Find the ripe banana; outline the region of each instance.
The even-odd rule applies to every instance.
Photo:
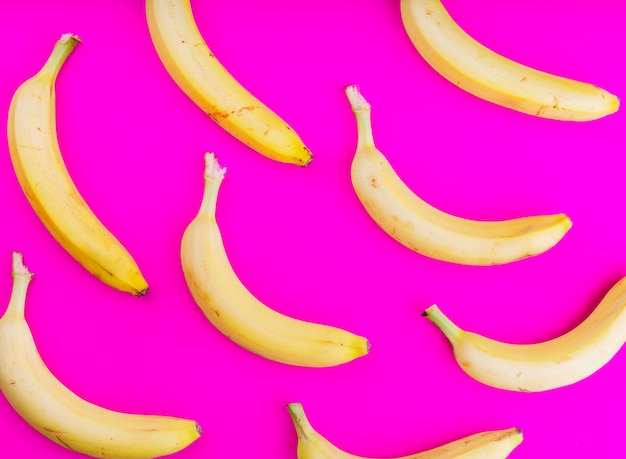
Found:
[[[461,218],[443,212],[431,206],[413,193],[399,177],[382,153],[375,146],[372,131],[370,105],[361,94],[356,85],[346,87],[346,93],[356,118],[358,133],[358,142],[351,168],[351,177],[353,186],[359,199],[373,220],[392,237],[410,249],[432,258],[461,264],[476,265],[489,265],[506,263],[542,253],[555,245],[571,227],[571,220],[564,214],[533,216],[501,221],[478,221]]]
[[[435,304],[425,311],[424,315],[440,329],[452,344],[455,358],[462,369],[473,378],[487,385],[512,391],[531,392],[545,391],[570,385],[587,378],[605,365],[620,349],[626,341],[626,277],[612,287],[592,313],[578,326],[559,337],[543,342],[531,344],[511,344],[490,339],[474,333],[463,330],[446,317]]]
[[[148,286],[133,258],[92,212],[72,181],[61,154],[56,133],[55,84],[57,76],[63,64],[80,41],[76,35],[65,34],[57,41],[49,58],[41,70],[17,89],[11,101],[8,117],[8,137],[10,154],[18,180],[28,200],[43,223],[53,236],[72,256],[90,272],[110,286],[139,296],[147,292]]]
[[[181,450],[200,437],[201,430],[197,423],[190,420],[165,416],[129,414],[109,410],[83,400],[60,382],[50,371],[40,357],[24,314],[27,290],[33,275],[24,264],[22,254],[15,251],[12,262],[13,287],[8,308],[0,320],[0,389],[18,414],[35,429],[51,440],[68,449],[99,458],[147,459],[167,455]]]
[[[504,459],[523,441],[522,431],[518,428],[484,432],[463,438],[430,450],[402,457],[398,459],[493,459]],[[341,450],[316,431],[311,425],[304,412],[302,405],[298,403],[292,403],[287,406],[296,430],[298,438],[297,455],[298,459],[365,459]]]
[[[404,26],[413,44],[428,64],[449,81],[464,90],[480,98],[521,112],[540,117],[562,120],[585,121],[596,119],[617,112],[620,99],[597,86],[537,70],[511,60],[496,53],[479,43],[458,26],[440,0],[401,0],[401,14]]]
[[[229,133],[258,152],[276,161],[306,166],[314,157],[293,129],[275,113],[244,88],[223,66],[208,47],[195,22],[189,0],[146,0],[147,21],[154,46],[164,66],[176,83],[208,116]]]
[[[279,313],[265,306],[240,282],[227,257],[215,214],[219,189],[225,173],[212,153],[205,154],[204,193],[199,211],[184,232],[181,245],[181,262],[186,282],[195,301],[212,324],[231,340],[248,350],[272,360],[297,366],[325,367],[344,363],[369,353],[369,342],[364,338],[334,327],[298,320]]]

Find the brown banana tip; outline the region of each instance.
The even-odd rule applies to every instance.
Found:
[[[301,164],[302,167],[305,167],[309,165],[314,159],[314,157],[308,148],[305,147],[306,152],[310,153],[309,154],[309,158],[306,161]]]
[[[148,293],[149,289],[149,287],[146,287],[146,288],[136,292],[134,295],[134,296],[139,297],[144,296]]]

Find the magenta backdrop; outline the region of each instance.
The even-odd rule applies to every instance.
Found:
[[[622,351],[595,375],[573,386],[538,394],[512,393],[487,387],[466,376],[455,363],[447,340],[420,312],[435,302],[461,326],[497,339],[523,343],[554,338],[581,322],[615,281],[626,275],[625,144],[624,112],[590,123],[569,123],[533,118],[479,100],[443,80],[420,57],[404,32],[397,0],[291,2],[286,0],[192,1],[198,25],[215,54],[244,85],[291,124],[316,155],[307,169],[268,160],[233,139],[203,114],[171,81],[150,43],[142,1],[5,1],[0,8],[0,112],[3,125],[13,91],[40,68],[59,35],[76,32],[83,40],[62,69],[57,86],[59,142],[69,170],[88,204],[137,259],[152,288],[147,296],[138,299],[105,286],[85,271],[52,239],[29,206],[14,176],[4,130],[0,156],[0,296],[6,305],[11,290],[10,253],[19,249],[36,277],[28,293],[27,316],[43,359],[62,382],[87,400],[118,410],[195,418],[205,430],[201,439],[175,456],[181,458],[296,458],[296,437],[285,404],[301,401],[315,427],[344,450],[372,457],[392,457],[416,452],[484,430],[521,427],[526,438],[510,458],[616,457],[623,440],[623,423],[614,416],[625,408],[626,351]],[[415,193],[449,213],[477,219],[497,219],[566,211],[574,226],[557,247],[537,257],[498,267],[467,267],[426,259],[393,241],[369,219],[353,192],[348,172],[356,141],[355,122],[343,89],[356,82],[373,107],[373,124],[378,145]],[[237,347],[216,331],[193,302],[182,275],[178,252],[182,232],[199,207],[204,151],[214,151],[228,171],[218,202],[218,218],[233,266],[247,287],[270,307],[295,317],[335,325],[369,337],[373,347],[369,356],[329,370],[297,368],[271,362]],[[512,2],[447,0],[449,11],[468,32],[498,52],[537,68],[595,83],[618,95],[626,94],[624,35],[626,4],[617,0],[599,0],[592,5],[564,0]],[[0,396],[0,457],[66,459],[78,456],[35,433]]]

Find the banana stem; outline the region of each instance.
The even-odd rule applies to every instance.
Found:
[[[23,255],[19,252],[13,252],[12,259],[12,274],[13,280],[12,291],[9,304],[5,314],[5,316],[10,315],[15,318],[22,319],[24,318],[24,314],[27,288],[30,282],[33,277],[33,273],[30,272],[23,262]]]
[[[199,213],[211,217],[215,217],[218,191],[225,174],[226,168],[221,167],[213,153],[205,153],[204,187],[204,191],[201,205]]]
[[[433,305],[424,311],[422,315],[426,317],[438,327],[451,342],[457,341],[464,332],[447,317],[443,313],[438,307],[437,305]]]
[[[372,129],[371,118],[371,107],[370,105],[360,92],[358,86],[353,84],[346,87],[345,91],[353,112],[355,115],[357,126],[357,142],[358,140],[357,150],[364,148],[372,148],[375,146]]]
[[[76,35],[68,33],[61,36],[61,38],[56,42],[52,52],[48,59],[38,74],[38,76],[53,79],[57,76],[62,66],[77,44],[81,42],[80,38]]]
[[[287,407],[297,432],[299,438],[302,437],[306,438],[310,436],[310,432],[313,430],[306,416],[303,408],[300,403],[289,403]]]

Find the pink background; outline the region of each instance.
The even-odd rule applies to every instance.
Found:
[[[595,375],[573,386],[537,394],[504,392],[480,384],[461,372],[443,335],[419,314],[435,302],[461,326],[493,338],[523,343],[553,338],[577,325],[616,281],[626,274],[625,146],[624,112],[590,123],[567,123],[534,118],[486,103],[455,88],[426,65],[404,33],[397,0],[291,2],[286,0],[192,1],[198,24],[213,51],[240,82],[294,126],[316,157],[307,169],[272,162],[237,142],[206,117],[174,84],[157,58],[148,34],[142,1],[4,1],[0,9],[0,115],[3,125],[13,91],[43,65],[59,35],[73,31],[84,40],[67,62],[58,79],[58,134],[64,158],[80,191],[97,215],[134,255],[152,288],[146,297],[136,298],[106,287],[85,271],[52,239],[29,206],[14,176],[3,128],[0,158],[0,296],[6,305],[10,291],[10,253],[19,249],[36,277],[28,294],[27,317],[44,360],[59,379],[82,397],[111,409],[191,417],[203,425],[203,438],[175,456],[181,459],[257,457],[279,459],[296,458],[296,437],[285,404],[301,401],[315,428],[346,451],[372,457],[393,457],[421,451],[483,430],[522,427],[526,439],[510,458],[615,457],[623,442],[624,381],[626,377],[626,352],[622,351]],[[356,140],[355,121],[342,89],[356,82],[372,105],[376,142],[409,186],[424,199],[450,213],[477,219],[500,219],[540,213],[566,212],[575,224],[559,245],[543,255],[499,267],[467,267],[426,259],[393,241],[369,219],[352,190],[348,171]],[[329,370],[298,368],[270,362],[234,345],[212,327],[188,294],[179,263],[179,241],[201,200],[203,152],[214,151],[228,171],[218,202],[218,218],[233,267],[250,290],[274,309],[299,318],[336,325],[368,337],[373,345],[369,356]],[[619,0],[598,0],[592,4],[564,0],[512,2],[447,0],[449,11],[466,30],[494,50],[532,66],[599,85],[618,95],[626,94],[624,35],[626,6]],[[0,457],[66,459],[78,456],[37,434],[0,398]]]

